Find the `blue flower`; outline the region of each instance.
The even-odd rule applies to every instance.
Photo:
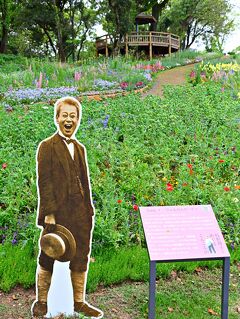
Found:
[[[106,115],[105,119],[103,120],[102,121],[103,127],[106,128],[108,124],[109,119],[109,115]]]

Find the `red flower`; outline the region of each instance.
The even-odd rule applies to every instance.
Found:
[[[128,85],[128,83],[126,82],[122,82],[121,81],[120,86],[123,90],[126,89],[127,89]]]
[[[192,164],[187,164],[187,167],[190,169],[189,174],[192,175],[193,173],[193,171],[192,166],[193,168]]]
[[[224,186],[224,191],[228,192],[229,190],[230,192],[230,188],[226,186],[225,188]]]
[[[166,188],[167,191],[173,191],[174,189],[173,185],[171,183],[167,183]]]
[[[219,159],[218,162],[221,163],[225,162],[225,160],[221,159]]]
[[[122,200],[120,199],[116,201],[118,202],[117,203],[121,204],[122,202]]]
[[[138,205],[134,204],[133,207],[134,210],[137,211],[138,211],[139,207],[138,209]]]
[[[2,169],[6,169],[7,167],[7,163],[3,163],[2,165]]]
[[[135,86],[136,87],[140,87],[144,86],[144,83],[141,81],[140,81],[136,83]]]

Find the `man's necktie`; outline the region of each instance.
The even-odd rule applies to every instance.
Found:
[[[73,143],[75,143],[75,140],[73,139],[66,139],[66,143],[68,144]]]
[[[61,138],[68,144],[72,143],[76,143],[76,140],[72,139],[68,139],[64,137]]]

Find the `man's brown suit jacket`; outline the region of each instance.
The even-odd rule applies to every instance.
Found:
[[[57,222],[59,212],[64,210],[64,206],[68,200],[70,185],[69,156],[69,152],[65,144],[60,135],[56,133],[48,139],[46,139],[39,144],[37,155],[38,189],[38,196],[39,200],[38,205],[38,225],[44,226],[44,219],[46,215],[54,214]],[[89,182],[89,177],[85,154],[86,154],[85,147],[77,142],[75,145],[75,152],[77,151],[82,162],[81,169],[82,167],[81,177],[81,181],[84,193],[84,206],[89,213],[89,217],[94,215],[94,211],[91,199],[91,192]]]

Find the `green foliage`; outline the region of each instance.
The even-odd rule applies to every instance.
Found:
[[[139,281],[144,281],[148,282],[149,278],[149,260],[146,248],[138,246],[130,246],[109,250],[104,249],[97,254],[94,254],[89,269],[87,287],[87,292],[94,292],[100,285],[108,286],[128,280]],[[7,292],[12,288],[18,284],[22,285],[26,288],[33,286],[36,280],[35,276],[37,263],[37,247],[35,247],[31,241],[26,245],[11,246],[10,244],[0,245],[0,255],[1,259],[0,268],[0,289]],[[157,278],[169,278],[172,271],[186,271],[192,273],[198,267],[207,267],[211,269],[217,265],[219,266],[221,262],[206,262],[170,263],[161,263],[157,264]]]
[[[169,27],[169,31],[179,35],[182,41],[182,48],[187,49],[194,43],[196,39],[202,38],[206,41],[211,41],[218,40],[214,43],[220,43],[219,38],[220,38],[228,34],[233,28],[233,23],[228,14],[232,9],[227,0],[218,0],[214,2],[210,0],[203,0],[199,1],[191,0],[172,0],[171,3],[170,9],[165,11],[160,22],[162,27]]]
[[[10,244],[2,245],[0,243],[0,257],[1,261],[0,266],[0,289],[8,292],[11,288],[17,284],[21,284],[25,289],[33,285],[35,281],[36,263],[36,256],[33,250],[32,246],[29,242],[29,244],[16,247]]]

